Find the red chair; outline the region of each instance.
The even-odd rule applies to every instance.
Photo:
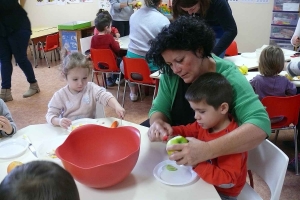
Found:
[[[124,108],[124,104],[127,84],[129,80],[129,82],[138,84],[138,87],[141,100],[142,102],[142,99],[140,85],[151,86],[149,87],[154,87],[154,92],[153,99],[154,99],[156,92],[156,82],[154,79],[150,78],[150,74],[151,74],[148,64],[145,59],[139,58],[131,58],[123,57],[124,71],[125,86],[124,87],[123,98],[122,105]]]
[[[105,77],[105,73],[119,74],[119,80],[121,80],[121,72],[117,64],[116,58],[112,50],[108,49],[95,49],[91,48],[90,51],[91,55],[91,59],[93,63],[92,78],[92,82],[95,74],[96,76],[96,77],[98,85],[100,85],[99,82],[99,81],[97,76],[100,71],[102,74],[102,78],[104,86],[106,87],[106,81],[105,83],[106,78]],[[120,85],[120,81],[118,84],[117,98],[118,100],[119,95]]]
[[[234,56],[238,55],[238,51],[237,44],[235,41],[233,41],[228,48],[227,48],[225,52],[225,56]]]
[[[50,66],[48,62],[47,57],[45,53],[46,52],[54,51],[54,57],[56,62],[56,56],[55,51],[57,51],[59,58],[59,51],[58,53],[59,47],[59,34],[57,33],[58,34],[49,35],[46,37],[46,41],[45,43],[39,42],[39,46],[38,50],[43,52],[44,57],[46,60],[49,69],[50,67]],[[52,53],[51,55],[51,62],[52,60]],[[36,66],[37,68],[37,65]]]
[[[297,155],[298,157],[297,140],[297,135],[298,135],[296,126],[298,122],[299,115],[300,109],[300,93],[299,95],[282,97],[274,96],[269,96],[265,97],[262,99],[262,103],[265,107],[271,121],[271,127],[273,131],[274,129],[276,134],[275,138],[275,142],[273,143],[276,143],[279,132],[279,130],[283,130],[292,129],[294,130],[295,154],[295,167],[296,175],[298,175],[298,160]]]

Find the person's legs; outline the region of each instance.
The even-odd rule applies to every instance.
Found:
[[[39,92],[40,90],[38,86],[32,66],[29,60],[28,61],[27,52],[28,42],[30,38],[31,32],[28,30],[19,30],[10,35],[8,39],[12,52],[15,58],[17,63],[24,73],[26,77],[28,82],[30,83],[30,87],[28,91],[23,95],[24,98],[29,97]]]
[[[114,21],[113,19],[112,24],[112,26],[118,29],[120,36],[121,37],[125,36],[125,27],[123,21]]]
[[[1,85],[2,87],[0,95],[0,97],[4,102],[11,101],[13,100],[11,93],[11,83],[12,69],[13,71],[11,59],[12,59],[12,54],[10,46],[7,37],[0,37],[0,53],[1,71],[1,75],[2,81]]]

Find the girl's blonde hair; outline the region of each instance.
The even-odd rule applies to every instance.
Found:
[[[285,61],[284,54],[281,48],[279,47],[270,45],[262,50],[259,60],[259,64],[258,69],[261,74],[265,76],[272,76],[277,75],[283,70]]]
[[[71,70],[78,67],[88,69],[89,71],[88,73],[90,74],[92,69],[91,68],[91,64],[89,60],[83,54],[79,52],[72,52],[70,53],[66,50],[68,49],[63,48],[61,52],[62,62],[60,69],[62,73],[66,78],[68,74],[70,70]]]

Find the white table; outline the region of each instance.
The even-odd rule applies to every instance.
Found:
[[[125,50],[129,49],[128,48],[129,42],[130,41],[129,36],[122,36],[124,37],[120,37],[118,40],[120,45],[120,49]]]
[[[160,142],[152,143],[149,140],[147,134],[148,128],[143,126],[128,122],[123,120],[122,125],[125,126],[132,126],[140,130],[141,136],[141,145],[139,158],[135,167],[132,172],[123,182],[111,187],[103,189],[96,189],[90,188],[76,181],[81,200],[106,199],[110,199],[115,200],[120,199],[127,200],[164,200],[168,199],[175,200],[181,200],[185,199],[194,200],[219,200],[220,198],[214,187],[200,179],[189,185],[183,186],[171,186],[163,184],[156,180],[152,173],[155,166],[162,161],[168,159],[165,149],[165,144]],[[59,136],[67,134],[67,132],[61,128],[52,126],[47,124],[41,124],[37,125],[31,125],[18,131],[12,138],[21,137],[25,134],[30,138],[37,150],[39,146],[43,141]],[[25,163],[37,159],[28,149],[21,157],[8,160],[0,160],[0,181],[6,176],[6,169],[9,163],[13,160],[17,160]],[[118,119],[112,118],[99,118],[99,124],[106,126],[110,126],[113,121]]]

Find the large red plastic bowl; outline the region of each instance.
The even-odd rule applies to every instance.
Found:
[[[79,182],[90,187],[97,188],[103,188],[115,185],[127,177],[131,172],[136,164],[139,155],[140,147],[140,132],[136,128],[130,127],[108,128],[102,126],[89,124],[91,125],[84,125],[73,130],[64,143],[56,149],[56,154],[61,160],[65,169],[72,174],[73,177]]]

